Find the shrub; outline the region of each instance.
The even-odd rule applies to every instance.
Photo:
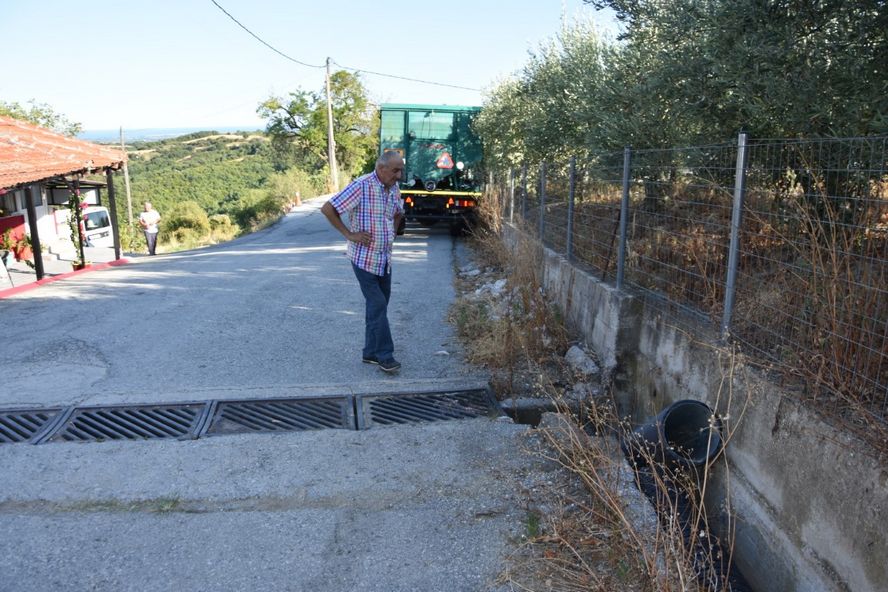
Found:
[[[205,239],[209,237],[211,229],[210,223],[207,215],[200,205],[192,201],[185,201],[177,204],[168,212],[163,216],[162,223],[162,231],[168,234],[173,234],[180,229],[189,229],[193,231],[193,235]]]
[[[233,224],[230,218],[227,214],[217,214],[209,217],[212,239],[216,242],[221,242],[231,240],[238,233],[239,229],[237,225]]]
[[[301,169],[292,168],[283,173],[273,175],[268,179],[267,186],[269,195],[286,203],[294,199],[298,192],[302,198],[312,197],[321,193],[324,185],[324,179],[317,174],[313,175]]]
[[[119,217],[118,227],[121,249],[126,252],[144,251],[145,242],[142,233],[136,225],[130,226],[125,220]]]

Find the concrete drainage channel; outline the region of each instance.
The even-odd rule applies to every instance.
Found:
[[[421,423],[480,417],[498,417],[502,413],[492,394],[486,389],[423,393],[354,395],[247,400],[217,400],[183,403],[0,410],[0,443],[94,442],[115,440],[194,439],[228,434],[333,429],[365,430],[380,426]]]

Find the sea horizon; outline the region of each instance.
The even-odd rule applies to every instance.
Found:
[[[183,127],[153,128],[136,128],[123,130],[125,142],[142,141],[155,141],[173,138],[198,132],[211,131],[222,133],[247,132],[262,131],[262,128],[255,125],[233,126]],[[99,143],[119,143],[120,135],[120,128],[115,129],[96,129],[84,130],[75,136],[82,140]]]

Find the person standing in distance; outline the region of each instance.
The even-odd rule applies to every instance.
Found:
[[[393,243],[396,231],[404,214],[398,186],[405,164],[398,152],[390,151],[379,157],[373,172],[358,178],[324,204],[321,210],[330,222],[347,240],[347,254],[365,300],[365,336],[362,358],[363,363],[376,364],[387,373],[397,372],[402,365],[394,358],[394,346],[387,315],[387,309],[391,292],[391,263]],[[340,217],[348,212],[348,226]]]
[[[149,255],[155,255],[156,243],[158,231],[158,224],[161,217],[159,213],[155,210],[150,202],[144,202],[144,210],[140,215],[139,220],[139,224],[143,231],[146,239]]]

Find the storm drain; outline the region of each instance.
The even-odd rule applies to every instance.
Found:
[[[385,425],[419,423],[500,415],[500,410],[488,390],[479,389],[469,391],[416,394],[356,396],[356,406],[358,413],[358,429],[366,429],[375,425]]]
[[[353,429],[354,425],[350,400],[345,397],[310,399],[281,399],[219,402],[205,433],[209,435],[255,432],[296,431],[336,428],[341,429]]]
[[[190,404],[81,408],[74,410],[70,417],[47,441],[82,441],[166,439],[193,437],[208,405],[204,403]]]
[[[13,410],[0,412],[0,443],[15,443],[26,442],[35,436],[58,415],[60,409],[47,409],[45,410]]]
[[[374,426],[421,423],[501,415],[501,411],[491,393],[486,388],[451,392],[351,395],[281,399],[189,402],[185,403],[72,407],[62,409],[0,410],[0,443],[91,442],[115,440],[192,439],[206,436],[258,432],[301,431],[327,429],[367,429]]]

